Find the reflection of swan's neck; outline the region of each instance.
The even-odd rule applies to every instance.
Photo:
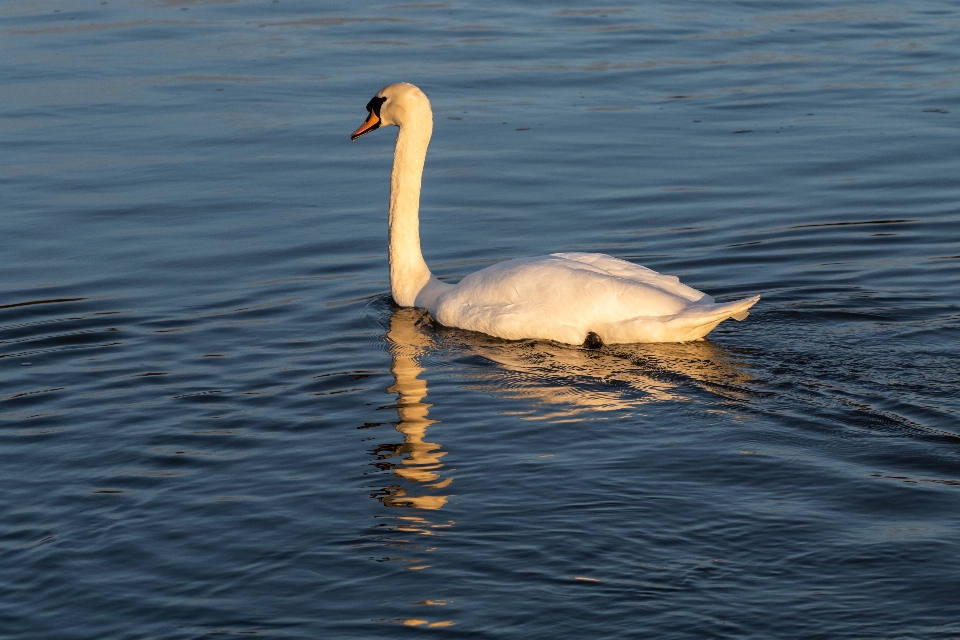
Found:
[[[400,420],[397,428],[406,436],[418,443],[422,441],[428,427],[436,421],[428,419],[429,404],[422,402],[427,394],[427,382],[418,377],[423,370],[417,363],[412,354],[406,352],[411,350],[397,346],[395,350],[391,370],[395,378],[395,384],[388,388],[388,392],[398,393],[397,409]]]
[[[389,219],[389,258],[392,295],[397,304],[404,306],[414,306],[417,295],[430,280],[431,274],[421,254],[419,231],[419,206],[422,174],[426,154],[432,131],[432,115],[428,108],[424,114],[416,114],[401,126],[396,145],[391,180]]]
[[[396,383],[387,389],[398,394],[397,410],[400,420],[395,429],[404,435],[404,444],[400,452],[406,454],[399,465],[394,466],[393,471],[397,476],[426,488],[434,490],[443,489],[452,482],[452,477],[441,481],[441,472],[443,465],[440,461],[446,454],[438,444],[425,441],[427,429],[437,421],[428,418],[429,404],[424,401],[427,395],[427,382],[418,377],[424,370],[417,361],[434,343],[417,327],[417,320],[421,313],[412,309],[403,309],[394,313],[387,336],[391,344],[392,363],[391,367]],[[399,488],[388,497],[382,499],[388,506],[411,507],[425,509],[439,509],[447,502],[448,496],[440,495],[410,495],[407,488]]]

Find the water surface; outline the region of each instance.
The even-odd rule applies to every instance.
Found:
[[[951,2],[559,4],[434,2],[384,5],[257,0],[10,1],[0,4],[0,185],[0,636],[14,638],[186,638],[240,634],[271,638],[468,637],[510,638],[877,637],[960,637],[960,373],[960,119],[960,9]],[[433,273],[450,282],[499,260],[558,251],[601,251],[672,275],[723,300],[762,295],[747,321],[723,323],[706,341],[673,345],[618,345],[592,351],[536,341],[508,342],[438,326],[420,311],[391,306],[386,264],[386,204],[394,129],[349,142],[371,95],[399,79],[419,84],[433,100],[435,129],[424,176],[421,237]]]

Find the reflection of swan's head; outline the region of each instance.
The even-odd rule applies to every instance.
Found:
[[[384,125],[391,125],[402,127],[411,124],[418,124],[428,122],[432,125],[432,112],[428,98],[419,88],[411,84],[403,82],[389,85],[380,90],[367,104],[368,116],[365,122],[351,135],[351,139],[355,140],[361,136]]]

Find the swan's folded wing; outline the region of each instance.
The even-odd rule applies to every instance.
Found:
[[[571,252],[569,253],[557,253],[552,255],[561,258],[582,263],[615,277],[640,283],[657,288],[692,302],[715,302],[712,297],[680,282],[678,276],[664,275],[645,267],[604,254]]]

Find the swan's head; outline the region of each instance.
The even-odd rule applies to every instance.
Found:
[[[365,134],[378,128],[383,125],[391,125],[402,127],[411,123],[418,123],[428,119],[432,125],[432,113],[428,98],[419,88],[412,84],[402,82],[386,86],[377,93],[366,106],[368,117],[360,127],[352,133],[351,140],[355,140]]]

